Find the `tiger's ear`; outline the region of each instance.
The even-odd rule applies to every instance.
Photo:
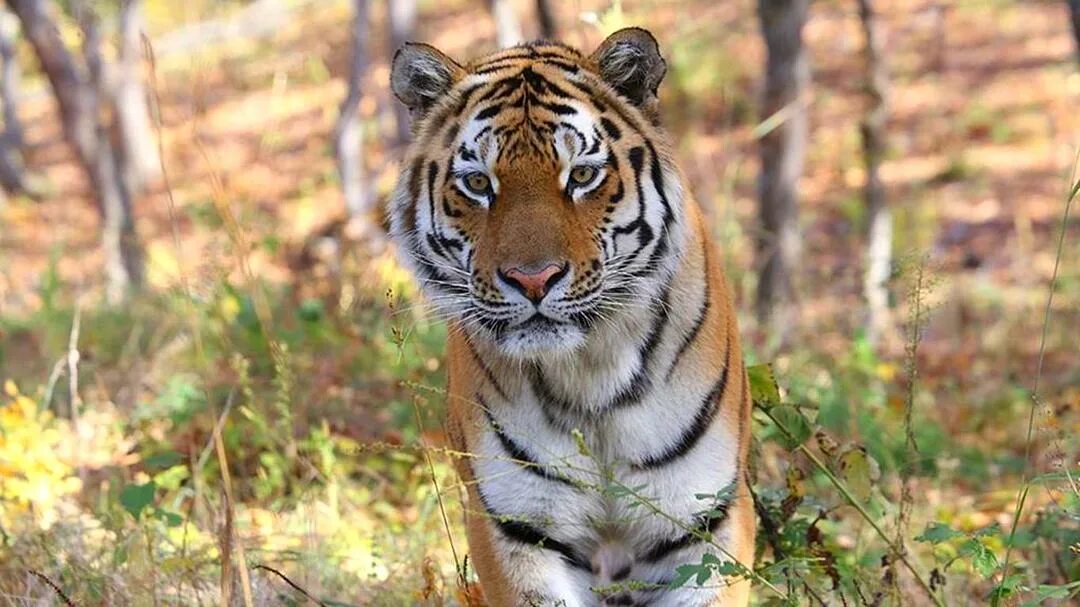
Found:
[[[650,32],[641,28],[631,27],[619,30],[607,37],[591,55],[590,60],[595,64],[602,79],[637,106],[650,110],[654,109],[657,98],[657,90],[666,72],[666,63],[660,55],[658,43]]]
[[[393,58],[390,78],[392,91],[399,100],[408,107],[414,119],[420,119],[464,74],[463,68],[452,59],[434,47],[426,44],[409,42],[398,49]]]

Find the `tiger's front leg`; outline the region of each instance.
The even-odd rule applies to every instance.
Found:
[[[585,607],[593,604],[589,588],[590,572],[567,562],[562,554],[539,545],[530,545],[503,537],[499,525],[480,509],[470,506],[466,521],[471,560],[484,589],[485,597],[491,607]],[[480,502],[475,490],[470,490],[470,501],[474,504]],[[514,525],[513,521],[504,521],[503,526]]]

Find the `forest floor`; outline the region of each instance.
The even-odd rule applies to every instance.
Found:
[[[83,605],[134,603],[149,595],[163,604],[216,603],[221,592],[217,562],[235,555],[259,602],[294,605],[299,595],[257,563],[279,570],[317,597],[357,605],[458,604],[454,580],[464,548],[459,494],[441,443],[442,327],[414,304],[415,290],[386,248],[348,239],[330,139],[347,72],[350,9],[345,2],[310,3],[271,34],[163,58],[153,69],[167,176],[137,204],[137,226],[146,246],[149,292],[121,310],[102,306],[97,213],[48,97],[20,107],[29,139],[28,165],[52,184],[47,199],[0,202],[0,385],[0,472],[25,469],[26,483],[0,482],[0,604],[22,605],[52,592],[26,569],[45,573]],[[861,39],[855,3],[815,2],[805,36],[811,60],[810,138],[798,212],[804,240],[796,327],[780,350],[766,343],[752,316],[757,109],[763,53],[752,1],[622,2],[622,10],[585,0],[556,4],[565,41],[588,50],[621,25],[644,25],[657,34],[670,68],[661,92],[663,115],[695,192],[706,207],[733,286],[751,362],[771,361],[786,400],[816,411],[815,423],[839,445],[865,447],[882,474],[867,496],[868,510],[890,522],[904,509],[897,479],[909,474],[915,499],[907,516],[908,542],[936,520],[964,534],[1011,526],[1021,479],[1075,470],[1080,421],[1080,371],[1076,336],[1080,321],[1080,222],[1074,207],[1061,252],[1058,239],[1080,137],[1080,70],[1061,2],[881,2],[890,75],[889,155],[882,170],[895,220],[894,330],[875,351],[861,336],[861,275],[865,239],[859,121],[863,109]],[[783,498],[798,494],[803,534],[821,511],[829,550],[854,553],[843,565],[880,586],[883,548],[803,456],[778,447],[771,421],[759,414],[758,486]],[[1064,584],[1080,576],[1078,496],[1046,482],[1031,490],[1023,519],[1032,539],[1013,555],[1024,586]],[[371,66],[364,85],[365,163],[382,198],[392,188],[397,168],[383,3],[372,3]],[[480,1],[423,2],[416,36],[461,59],[494,47],[494,28]],[[1002,570],[943,566],[942,545],[911,544],[918,567],[946,571],[948,604],[979,604],[1002,579]],[[1028,419],[1035,385],[1041,396],[1030,459]],[[1001,533],[979,543],[1000,563],[1007,549]],[[902,573],[903,605],[926,600]],[[917,344],[910,340],[915,301],[924,309]],[[80,355],[75,376],[65,366],[73,336]],[[1053,304],[1047,309],[1048,284],[1060,259]],[[903,424],[909,396],[915,422]],[[451,543],[440,510],[448,507]]]

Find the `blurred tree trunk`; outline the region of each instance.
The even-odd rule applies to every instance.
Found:
[[[93,118],[95,132],[93,169],[95,186],[99,195],[102,212],[103,245],[105,253],[106,295],[109,302],[115,304],[126,299],[131,290],[142,284],[142,251],[135,232],[132,211],[132,193],[125,178],[124,154],[121,146],[114,146],[110,138],[109,123],[102,118],[108,108],[118,120],[117,108],[109,108],[101,102],[108,99],[108,85],[104,60],[101,51],[100,21],[90,1],[81,0],[72,4],[83,33],[83,51],[88,78],[83,89],[89,115]]]
[[[541,37],[548,40],[555,40],[558,36],[558,30],[555,18],[548,0],[536,0],[537,14],[541,32]]]
[[[1067,0],[1076,47],[1077,57],[1078,62],[1080,62],[1080,0]]]
[[[366,0],[354,0],[353,38],[350,71],[346,97],[341,104],[334,135],[338,166],[348,215],[352,219],[364,218],[371,209],[374,198],[365,168],[363,152],[363,131],[359,111],[362,82],[367,70],[367,59],[365,47],[368,36],[368,6]]]
[[[15,53],[15,44],[17,32],[17,22],[6,10],[0,9],[0,90],[0,102],[3,106],[3,130],[0,134],[0,186],[9,194],[25,194],[35,199],[40,197],[42,193],[35,180],[27,174],[22,154],[25,144],[23,128],[18,113],[18,101],[21,78],[18,62]]]
[[[416,0],[389,0],[388,14],[390,33],[390,57],[408,41],[412,38],[417,15],[417,7]],[[396,133],[396,145],[403,145],[410,140],[410,118],[408,110],[402,103],[391,103],[394,114]]]
[[[81,2],[75,4],[76,12],[81,14],[80,24],[84,31],[84,53],[87,59],[87,74],[81,73],[72,55],[64,45],[54,18],[55,5],[47,0],[6,0],[8,6],[18,17],[57,99],[65,134],[88,176],[96,196],[103,225],[107,300],[117,304],[142,282],[142,254],[131,213],[132,207],[130,197],[119,174],[115,154],[99,115],[100,105],[101,61],[97,23],[89,8]]]
[[[758,15],[767,50],[766,76],[762,115],[767,120],[777,120],[778,124],[762,136],[760,144],[759,209],[762,231],[756,242],[757,264],[761,268],[757,291],[757,315],[762,324],[781,337],[787,332],[793,296],[792,275],[796,267],[801,246],[797,222],[797,187],[803,168],[807,136],[807,115],[803,95],[809,79],[809,69],[802,41],[802,30],[807,18],[809,0],[758,0]]]
[[[866,75],[866,93],[869,99],[867,111],[861,125],[862,144],[866,174],[865,194],[868,225],[868,241],[864,282],[864,294],[868,308],[866,335],[871,344],[875,344],[887,328],[889,320],[887,283],[891,272],[892,216],[886,200],[886,192],[880,176],[880,166],[886,150],[887,97],[889,84],[887,67],[884,54],[881,28],[874,12],[873,0],[858,0],[860,18],[865,40],[864,56]]]
[[[146,92],[142,76],[142,46],[141,37],[142,21],[140,0],[121,0],[120,5],[118,29],[119,40],[113,94],[120,144],[122,171],[126,186],[132,194],[143,191],[146,184],[160,177],[160,162],[151,124]]]
[[[508,0],[488,0],[490,10],[495,22],[497,41],[500,48],[506,48],[514,46],[523,42],[522,29],[512,3]]]

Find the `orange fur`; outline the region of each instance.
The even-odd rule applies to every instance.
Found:
[[[498,274],[502,268],[564,261],[570,268],[570,295],[594,288],[605,251],[596,232],[622,190],[636,187],[638,199],[644,198],[641,182],[647,178],[656,187],[653,196],[678,209],[667,237],[678,246],[662,299],[678,289],[670,307],[689,313],[685,299],[701,292],[700,318],[690,331],[689,318],[676,318],[681,334],[660,319],[667,311],[648,304],[659,330],[654,336],[671,363],[666,377],[642,345],[639,368],[651,374],[646,390],[667,383],[677,394],[690,394],[720,374],[714,406],[707,397],[704,410],[716,411],[694,441],[715,428],[733,442],[734,490],[723,526],[724,550],[746,567],[753,567],[755,516],[747,482],[746,463],[750,440],[750,396],[731,296],[701,211],[689,192],[661,187],[660,182],[683,184],[664,134],[655,123],[655,99],[645,90],[635,106],[623,97],[622,81],[601,82],[603,54],[587,57],[560,45],[541,44],[503,51],[462,67],[432,49],[408,49],[423,54],[416,66],[437,83],[446,77],[444,96],[423,101],[424,112],[399,185],[395,234],[403,247],[420,248],[421,212],[440,215],[471,248],[468,271],[474,296],[499,297]],[[617,173],[580,200],[570,198],[559,184],[565,171],[558,158],[546,154],[548,142],[541,139],[534,153],[500,155],[491,170],[498,187],[483,206],[444,176],[468,111],[470,79],[493,69],[507,74],[534,73],[565,90],[577,90],[564,73],[568,69],[581,70],[595,97],[589,100],[603,115],[613,156],[618,156]],[[478,454],[481,443],[499,429],[477,395],[494,390],[505,399],[532,392],[524,366],[501,357],[460,318],[450,318],[447,357],[449,373],[448,434],[455,451]],[[490,604],[496,607],[526,605],[529,599],[510,564],[507,549],[497,546],[500,529],[484,509],[475,459],[462,456],[455,466],[468,491],[467,528],[471,559]],[[529,137],[541,137],[519,125],[530,120],[555,120],[562,114],[552,101],[503,108],[491,123],[508,136],[500,142],[511,151]],[[717,586],[712,604],[739,606],[749,603],[749,580]],[[596,53],[625,50],[627,44],[645,45],[646,58],[651,36],[639,29],[614,34]],[[395,58],[396,93],[405,101],[420,97],[407,87],[410,73]],[[664,73],[658,55],[650,65],[659,72],[644,80],[653,87]],[[598,575],[597,554],[589,554],[594,576]],[[430,211],[417,205],[424,195],[430,199]],[[596,529],[597,542],[605,542],[608,531]],[[582,498],[605,503],[612,498],[599,495]],[[424,270],[440,277],[438,264]],[[673,406],[688,407],[686,396]],[[496,87],[498,77],[482,86]]]

